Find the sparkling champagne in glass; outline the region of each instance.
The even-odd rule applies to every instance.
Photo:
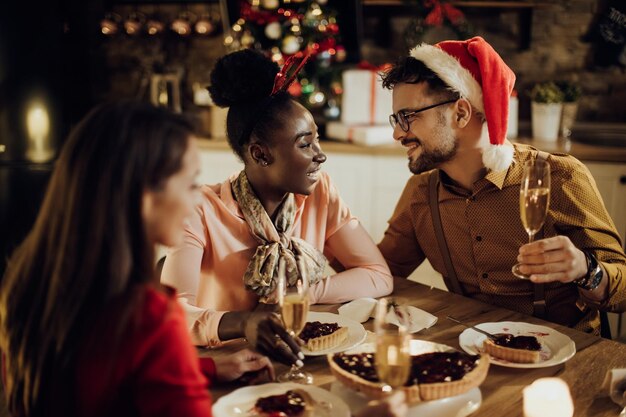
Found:
[[[378,377],[385,385],[383,390],[390,393],[394,389],[404,386],[409,376],[411,370],[410,339],[407,329],[407,325],[406,320],[408,317],[406,310],[395,305],[392,300],[384,298],[377,302],[375,320],[376,346],[375,364]],[[396,315],[399,326],[389,323],[389,318]]]
[[[523,225],[529,237],[529,243],[532,243],[535,235],[543,226],[549,207],[550,185],[550,166],[545,160],[532,160],[526,162],[524,166],[523,176],[520,188],[520,217]],[[512,271],[515,276],[522,279],[528,279],[531,277],[522,273],[519,269],[520,263],[513,266]]]
[[[307,316],[309,310],[308,287],[308,279],[303,275],[304,268],[299,264],[300,273],[295,283],[289,285],[285,269],[285,263],[281,260],[279,267],[278,280],[278,297],[283,324],[288,333],[294,338],[301,332],[305,325]],[[279,376],[278,380],[282,382],[293,382],[305,384],[312,384],[313,380],[312,375],[299,369],[294,363],[289,371]]]

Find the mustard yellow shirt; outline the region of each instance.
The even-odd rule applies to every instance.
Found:
[[[474,184],[471,192],[453,184],[452,180],[441,171],[438,200],[444,231],[453,263],[462,288],[467,296],[526,314],[532,315],[533,283],[515,278],[510,269],[516,262],[519,247],[528,241],[528,236],[521,223],[519,212],[519,191],[524,161],[536,158],[537,150],[529,145],[515,144],[514,163],[505,171],[489,173]],[[609,298],[599,304],[584,298],[575,284],[550,283],[545,286],[548,320],[599,335],[599,310],[622,312],[626,307],[626,259],[620,238],[602,200],[593,178],[587,168],[574,157],[563,154],[553,154],[547,159],[551,166],[551,190],[549,211],[543,229],[544,238],[561,235],[568,236],[577,248],[594,253],[605,270],[605,279],[609,279]],[[428,201],[428,172],[410,178],[402,194],[379,247],[394,276],[406,277],[427,258],[435,269],[445,276],[446,269],[438,248]]]

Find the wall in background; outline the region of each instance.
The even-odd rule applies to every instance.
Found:
[[[533,10],[530,28],[520,24],[518,11],[508,9],[462,8],[473,28],[473,35],[483,36],[502,56],[517,75],[516,87],[520,93],[520,119],[530,119],[530,104],[526,93],[535,82],[564,78],[580,82],[584,95],[579,108],[579,120],[617,122],[626,122],[626,68],[615,66],[604,68],[593,65],[593,53],[600,52],[595,44],[583,40],[593,28],[610,1],[568,0],[543,0],[533,2],[541,5]],[[415,45],[414,37],[408,29],[413,17],[404,10],[402,15],[391,15],[391,22],[387,24],[391,32],[389,43],[381,45],[377,33],[381,25],[380,13],[369,13],[365,5],[364,22],[365,33],[362,45],[363,58],[376,62],[393,61],[399,54],[406,54],[409,48]],[[422,41],[431,43],[456,36],[454,31],[444,26],[424,33]],[[525,29],[530,29],[530,48],[521,51],[518,43]]]
[[[463,9],[473,27],[472,34],[483,36],[497,49],[518,76],[516,87],[520,93],[520,119],[529,119],[529,100],[525,93],[535,82],[563,78],[579,81],[585,93],[579,107],[579,120],[615,122],[626,122],[626,70],[616,66],[606,68],[594,67],[590,62],[595,46],[582,40],[592,27],[602,8],[600,1],[578,0],[543,0],[542,7],[534,8],[530,29],[530,48],[520,51],[519,40],[524,28],[515,11],[501,9],[467,8]],[[181,71],[182,77],[183,109],[192,109],[193,84],[207,85],[209,73],[217,58],[225,53],[221,35],[209,37],[192,36],[185,38],[172,34],[153,37],[132,37],[120,35],[104,39],[102,44],[108,87],[102,91],[102,98],[125,97],[147,97],[146,78],[152,70]],[[388,32],[381,35],[380,16],[372,16],[365,4],[362,22],[364,35],[356,35],[361,44],[361,57],[374,63],[393,61],[408,50],[405,30],[413,18],[405,13],[388,13],[391,20],[385,26]],[[114,10],[124,17],[136,9],[148,15],[158,7],[159,13],[171,20],[182,10],[183,4],[141,5],[117,5]],[[428,42],[454,37],[456,33],[444,27],[425,32],[422,40]],[[353,39],[359,30],[358,15],[352,20],[341,23],[342,30],[347,32],[345,38]],[[219,5],[215,3],[186,5],[192,12],[201,13],[197,9],[214,8],[214,13],[219,13]],[[384,45],[379,44],[382,37],[386,40]]]

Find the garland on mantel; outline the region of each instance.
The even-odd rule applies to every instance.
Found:
[[[471,37],[472,29],[463,12],[451,4],[450,2],[438,0],[403,0],[407,3],[418,7],[418,18],[411,22],[405,30],[405,38],[409,47],[411,47],[421,42],[425,34],[431,29],[436,28],[446,27],[452,30],[456,35],[457,39],[465,39]]]

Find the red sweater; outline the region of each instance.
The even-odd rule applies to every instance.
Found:
[[[173,290],[166,294],[147,286],[139,322],[132,332],[123,336],[117,353],[112,353],[106,332],[87,348],[79,358],[77,370],[79,393],[77,400],[79,416],[169,416],[204,417],[211,416],[211,402],[208,390],[208,382],[202,371],[210,378],[215,376],[215,363],[209,358],[199,359],[189,337],[184,315]],[[101,329],[94,328],[95,333]]]

